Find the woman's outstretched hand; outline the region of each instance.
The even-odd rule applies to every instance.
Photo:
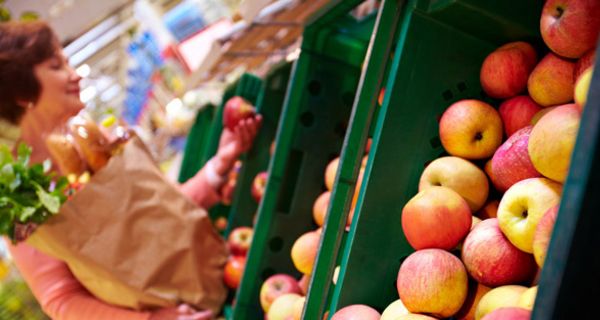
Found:
[[[177,307],[172,307],[160,309],[151,313],[150,320],[211,320],[215,318],[211,310],[201,311],[197,311],[191,307],[185,304],[183,304]]]

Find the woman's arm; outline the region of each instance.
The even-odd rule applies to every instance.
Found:
[[[138,312],[112,306],[105,303],[92,296],[74,277],[65,263],[43,254],[24,242],[16,246],[8,245],[11,254],[19,270],[46,314],[55,320],[79,320],[83,319],[90,320],[146,320],[150,319],[151,314],[146,312]]]
[[[220,139],[219,147],[215,156],[209,160],[205,166],[193,177],[180,186],[180,190],[198,205],[206,209],[210,208],[216,204],[221,200],[220,189],[226,181],[226,175],[232,168],[239,156],[250,149],[258,131],[262,123],[262,117],[258,115],[255,117],[243,120],[239,123],[233,131],[224,129]]]

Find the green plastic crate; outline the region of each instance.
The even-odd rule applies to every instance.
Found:
[[[196,117],[195,122],[190,131],[187,138],[184,154],[178,180],[181,184],[185,182],[196,174],[200,170],[203,165],[201,160],[203,147],[207,142],[209,130],[214,119],[216,106],[209,104],[199,111]]]
[[[270,147],[274,140],[282,109],[288,82],[291,71],[291,63],[283,63],[277,66],[265,77],[264,84],[256,104],[257,112],[261,114],[263,118],[263,124],[254,142],[253,148],[241,158],[242,165],[238,174],[235,192],[229,212],[228,225],[225,234],[226,237],[232,229],[241,226],[252,226],[254,216],[257,212],[258,204],[252,197],[250,192],[252,183],[255,177],[259,172],[267,170],[270,158]]]
[[[375,120],[375,129],[372,148],[351,229],[342,254],[342,268],[329,307],[330,315],[343,306],[359,303],[373,306],[381,311],[397,297],[395,282],[401,261],[413,251],[404,238],[400,222],[401,211],[405,203],[416,194],[419,177],[427,163],[445,153],[438,138],[438,118],[451,103],[466,98],[488,99],[482,92],[479,81],[479,71],[484,58],[499,45],[516,40],[539,42],[539,16],[543,1],[421,0],[406,1],[386,0],[383,5],[385,10],[393,10],[398,22],[397,43],[383,106]],[[356,139],[348,141],[346,145],[361,144],[365,138],[351,131],[348,135],[355,134]],[[370,59],[384,59],[376,56]]]
[[[339,155],[361,73],[362,65],[374,23],[374,17],[359,21],[345,18],[346,13],[360,2],[359,0],[339,1],[324,15],[306,28],[301,53],[294,67],[286,98],[282,117],[277,132],[275,152],[269,165],[269,176],[265,195],[259,207],[258,219],[243,279],[236,298],[233,319],[261,319],[263,315],[259,300],[259,290],[264,280],[274,273],[284,273],[299,277],[290,257],[291,248],[295,240],[304,233],[317,228],[312,219],[312,206],[315,199],[325,190],[323,178],[326,167],[330,160]],[[327,48],[330,43],[335,43],[344,55],[332,54]]]

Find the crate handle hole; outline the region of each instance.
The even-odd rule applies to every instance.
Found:
[[[316,80],[312,80],[309,84],[308,86],[308,90],[310,94],[314,96],[318,96],[321,92],[321,84],[320,82]]]

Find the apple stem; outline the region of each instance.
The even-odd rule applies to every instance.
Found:
[[[484,135],[480,132],[477,132],[475,136],[475,140],[478,141],[482,140],[483,136]]]

